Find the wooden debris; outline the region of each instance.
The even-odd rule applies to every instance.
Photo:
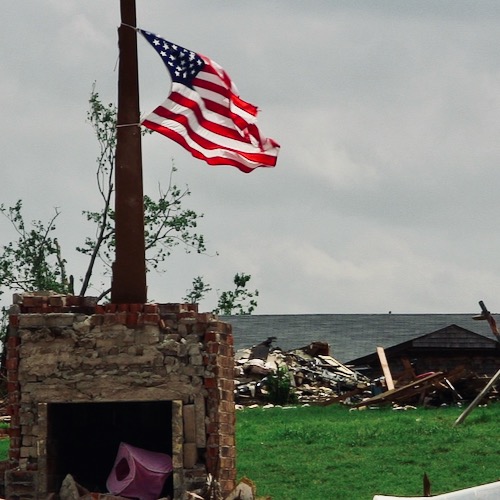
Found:
[[[391,390],[395,388],[392,376],[383,347],[377,347],[376,349],[378,354],[383,372],[385,377],[386,383],[388,390]]]
[[[431,484],[428,476],[427,473],[424,473],[423,480],[423,496],[426,497],[430,497],[432,496],[431,491]]]
[[[362,401],[356,404],[355,407],[364,406],[368,406],[376,404],[387,404],[400,403],[414,399],[417,395],[422,402],[426,393],[430,390],[440,386],[437,385],[446,377],[442,372],[437,372],[416,380],[402,387],[389,390],[375,396]]]
[[[458,418],[453,425],[454,427],[464,421],[465,419],[480,402],[493,387],[500,378],[500,370],[498,370],[496,374],[491,379],[485,387],[466,409]]]

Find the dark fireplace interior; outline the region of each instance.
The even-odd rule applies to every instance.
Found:
[[[172,403],[167,401],[147,402],[62,403],[48,404],[47,425],[47,475],[49,491],[59,491],[62,481],[67,473],[71,474],[78,483],[93,492],[106,492],[106,481],[114,463],[120,442],[125,442],[131,445],[148,450],[172,455]],[[171,475],[165,483],[162,496],[173,495],[173,481]]]

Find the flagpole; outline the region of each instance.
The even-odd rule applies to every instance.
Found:
[[[137,33],[132,27],[136,27],[136,11],[135,0],[120,0],[121,24],[118,30],[119,54],[118,91],[117,136],[115,168],[115,232],[116,252],[113,270],[111,293],[111,302],[115,304],[142,303],[147,302],[144,227],[141,135],[140,125],[138,64],[137,55]]]

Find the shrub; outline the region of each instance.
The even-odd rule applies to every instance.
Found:
[[[274,404],[284,404],[296,402],[296,396],[292,384],[288,369],[285,365],[277,366],[276,371],[272,374],[267,376],[265,383],[269,393],[268,397],[270,402]]]

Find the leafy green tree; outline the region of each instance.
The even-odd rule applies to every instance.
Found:
[[[25,291],[32,290],[51,290],[63,293],[72,292],[72,284],[66,273],[66,260],[62,257],[61,248],[57,239],[53,234],[56,228],[55,221],[60,213],[57,208],[53,217],[46,224],[39,220],[32,221],[30,227],[25,223],[22,211],[22,201],[18,200],[14,207],[6,207],[0,204],[0,212],[10,221],[18,236],[17,240],[2,246],[0,261],[0,294],[4,293],[2,288],[8,288]]]
[[[238,273],[233,277],[233,282],[235,286],[234,290],[224,291],[219,295],[217,306],[212,312],[223,315],[242,315],[251,314],[257,306],[257,298],[259,294],[258,289],[252,292],[247,289],[247,285],[252,276],[244,273]],[[204,282],[202,275],[193,279],[192,289],[187,290],[187,295],[183,298],[186,302],[193,303],[199,303],[212,288]]]
[[[198,303],[205,297],[208,292],[212,290],[211,286],[204,283],[202,276],[198,276],[193,279],[192,289],[187,290],[187,295],[181,299],[185,301],[185,302],[193,304]]]
[[[218,301],[218,305],[214,312],[224,315],[232,315],[230,314],[242,315],[251,314],[257,306],[257,298],[259,294],[258,290],[250,292],[246,287],[252,276],[244,273],[237,273],[234,277],[233,282],[235,286],[234,290],[225,291],[220,294]]]
[[[62,293],[74,293],[73,279],[66,274],[66,261],[63,257],[58,240],[53,235],[56,229],[55,222],[60,213],[58,209],[48,223],[33,220],[29,229],[22,215],[22,201],[20,200],[12,207],[0,206],[0,212],[11,222],[19,236],[17,240],[4,245],[0,257],[0,295],[4,288],[25,291],[50,290]],[[115,251],[114,225],[115,214],[112,208],[116,141],[116,128],[117,110],[113,104],[104,105],[94,87],[90,94],[88,118],[99,144],[99,154],[97,158],[96,179],[102,205],[98,211],[84,211],[83,216],[96,227],[94,236],[86,238],[82,246],[77,247],[77,251],[89,257],[89,263],[81,282],[80,296],[84,296],[90,287],[101,289],[99,300],[107,296],[111,289],[102,282],[98,287],[90,281],[96,274],[96,263],[102,264],[104,277],[110,275]],[[160,185],[157,199],[144,195],[145,241],[147,268],[161,271],[165,260],[179,244],[187,252],[205,253],[206,249],[204,236],[196,232],[198,220],[204,216],[184,207],[184,202],[191,193],[188,187],[181,189],[174,183],[174,175],[177,170],[172,164],[167,190],[163,190]],[[222,314],[250,314],[257,306],[258,291],[251,292],[246,289],[250,276],[242,273],[234,276],[235,290],[221,292],[215,312]],[[199,302],[212,288],[204,283],[201,276],[193,280],[193,287],[184,299],[190,302]]]
[[[90,284],[96,262],[100,261],[104,266],[104,275],[110,274],[115,251],[114,227],[115,215],[111,205],[114,188],[113,182],[115,159],[117,109],[111,104],[104,106],[94,86],[89,100],[90,108],[88,114],[88,119],[93,128],[100,147],[100,152],[97,161],[96,179],[103,204],[99,211],[84,211],[85,218],[96,225],[95,237],[87,237],[83,246],[77,248],[78,251],[90,257],[89,265],[82,283],[79,295],[85,295]],[[147,268],[160,271],[163,263],[176,247],[180,245],[188,252],[205,253],[206,249],[204,236],[196,232],[198,221],[203,215],[184,207],[185,199],[191,195],[189,188],[178,188],[173,179],[177,167],[172,164],[168,185],[166,191],[160,187],[157,200],[147,195],[144,196],[145,243]],[[100,298],[105,296],[111,291],[109,287],[102,291]]]

